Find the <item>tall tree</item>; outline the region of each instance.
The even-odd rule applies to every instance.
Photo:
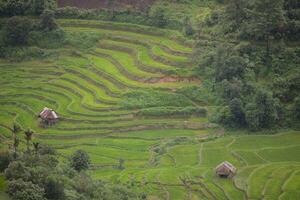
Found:
[[[229,19],[234,21],[237,26],[239,26],[242,22],[245,17],[245,9],[247,2],[248,1],[242,0],[229,0],[227,5],[226,8],[226,13]]]
[[[27,152],[30,152],[30,148],[29,144],[32,139],[32,136],[34,132],[32,130],[28,129],[23,133],[25,134],[25,138],[27,147]]]
[[[250,24],[249,22],[248,32],[253,35],[256,39],[264,40],[266,44],[266,61],[270,61],[270,55],[271,45],[275,35],[283,30],[285,25],[285,20],[283,8],[283,0],[255,0],[253,5],[254,5],[253,9],[248,10],[251,17]]]
[[[12,133],[12,137],[13,147],[14,156],[16,159],[17,154],[17,150],[19,143],[19,139],[17,138],[17,134],[21,131],[21,127],[18,124],[14,123],[12,129],[11,128]]]
[[[33,142],[34,150],[36,155],[38,155],[38,154],[40,147],[40,143],[38,142]]]

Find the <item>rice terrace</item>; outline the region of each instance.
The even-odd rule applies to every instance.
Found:
[[[290,0],[281,1],[251,0],[252,4],[241,0],[147,1],[61,1],[43,0],[41,5],[35,1],[17,0],[0,0],[0,199],[7,200],[97,200],[134,199],[167,200],[300,200],[300,83],[299,12],[300,4]],[[276,17],[271,24],[257,13],[270,11]],[[261,17],[253,20],[252,15],[243,13],[241,9],[235,10],[237,4]],[[256,20],[269,25],[271,31],[262,28]],[[277,22],[279,15],[285,19],[285,23]],[[288,23],[292,20],[296,21],[292,29]],[[283,11],[276,15],[279,7]],[[245,24],[253,26],[245,28]]]

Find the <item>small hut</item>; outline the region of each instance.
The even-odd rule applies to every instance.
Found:
[[[227,161],[224,161],[215,168],[216,174],[220,177],[225,177],[223,178],[231,177],[236,173],[236,169],[232,164]]]
[[[48,126],[52,125],[57,122],[59,117],[58,116],[56,112],[49,108],[45,107],[40,113],[38,116],[42,121],[40,121],[44,124],[42,125],[48,125]]]

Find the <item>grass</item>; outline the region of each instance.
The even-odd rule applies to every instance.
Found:
[[[9,200],[8,194],[7,196],[4,191],[5,191],[6,185],[3,175],[0,174],[0,199],[3,200]]]
[[[8,128],[15,122],[25,128],[32,128],[35,132],[34,140],[53,146],[62,154],[68,156],[78,149],[83,149],[91,155],[92,168],[88,172],[93,178],[123,183],[134,181],[141,183],[141,187],[154,199],[212,199],[231,200],[250,199],[298,199],[300,187],[299,172],[300,168],[299,149],[300,136],[299,131],[288,131],[273,135],[221,134],[225,131],[218,127],[211,126],[207,117],[194,115],[184,115],[172,116],[167,113],[161,117],[162,107],[171,106],[175,110],[182,109],[186,106],[201,108],[198,104],[207,91],[196,91],[200,82],[151,82],[147,81],[170,76],[170,71],[183,70],[191,70],[182,64],[188,62],[192,48],[183,41],[183,37],[177,32],[127,24],[96,21],[72,20],[59,20],[69,34],[85,34],[84,38],[93,38],[94,42],[80,47],[79,43],[70,42],[69,46],[59,49],[59,57],[20,62],[0,61],[0,84],[4,86],[0,92],[0,132],[3,140],[9,140],[11,134]],[[41,128],[36,116],[45,106],[55,109],[62,118],[58,123],[48,128]],[[215,175],[214,168],[226,159],[238,168],[236,176],[231,179],[221,179]],[[156,113],[150,116],[137,115],[146,109]],[[116,169],[120,159],[125,159],[124,170]],[[0,199],[7,197],[2,197],[3,181],[0,175]],[[204,108],[210,107],[207,101]],[[187,180],[186,184],[181,180]]]

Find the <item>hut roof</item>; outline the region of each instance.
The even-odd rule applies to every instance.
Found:
[[[41,117],[43,119],[53,120],[58,119],[58,116],[52,109],[45,107],[39,115],[39,117]]]
[[[215,168],[217,172],[228,172],[235,173],[236,169],[230,162],[226,161],[224,161]]]

